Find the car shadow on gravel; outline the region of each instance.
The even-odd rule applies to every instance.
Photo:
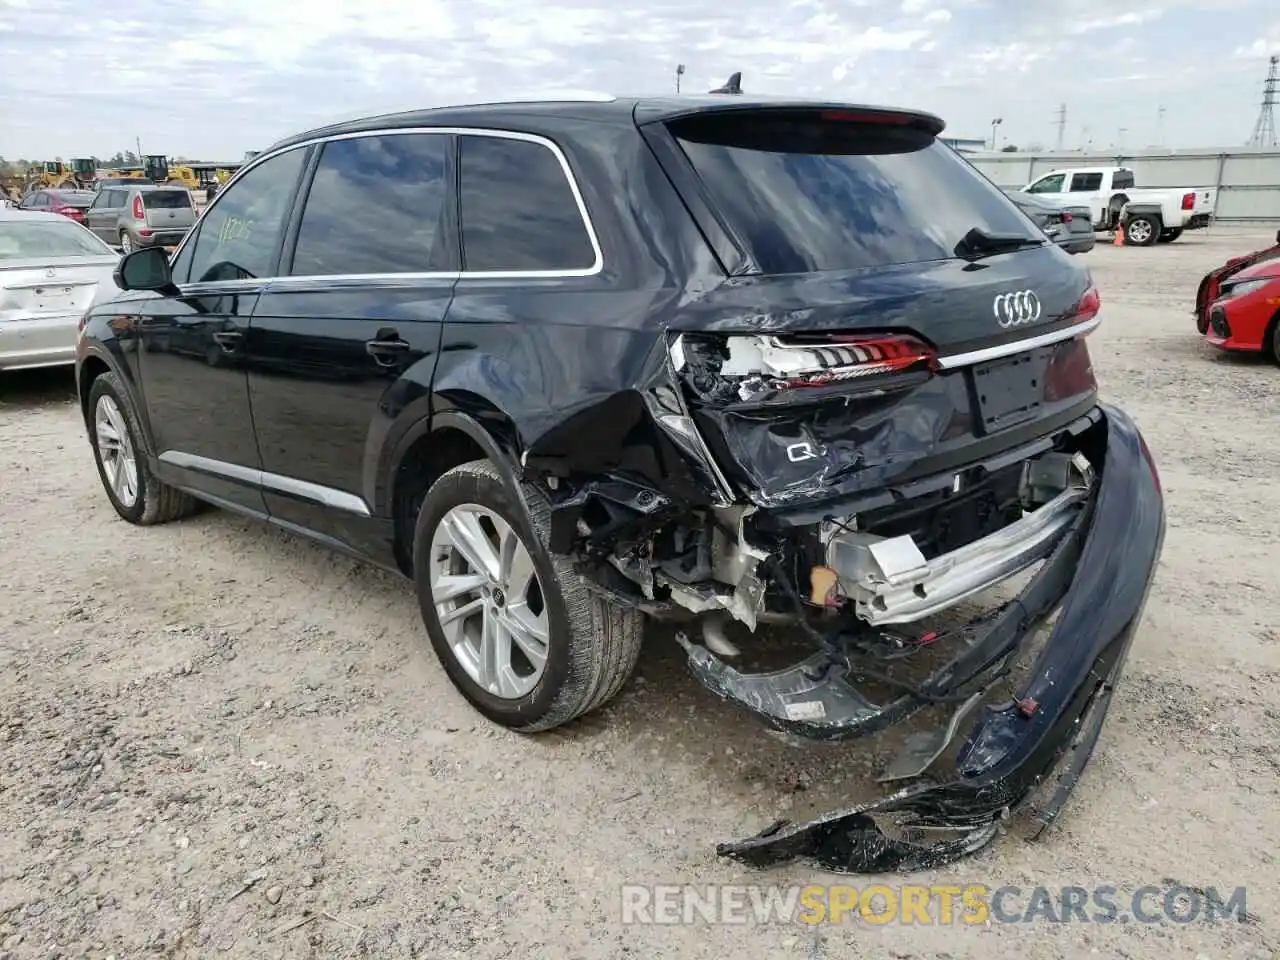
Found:
[[[764,827],[776,816],[800,820],[888,794],[902,783],[878,784],[875,777],[895,758],[910,733],[946,722],[941,708],[927,708],[912,720],[873,737],[827,744],[786,737],[769,729],[753,715],[708,691],[688,672],[685,653],[674,637],[679,629],[700,641],[696,626],[649,621],[636,671],[615,700],[593,713],[554,731],[529,736],[525,746],[512,748],[512,763],[531,753],[546,760],[569,753],[589,757],[603,748],[621,770],[650,769],[662,780],[674,783],[692,775],[729,808],[748,834]],[[301,538],[214,510],[186,522],[211,532],[223,525],[244,527],[227,535],[245,538],[240,547],[261,552],[262,567],[278,572],[277,580],[296,579],[299,584],[324,584],[341,575],[347,598],[362,608],[385,611],[418,637],[411,656],[425,665],[440,689],[450,686],[418,619],[411,583],[370,566],[359,564]],[[811,652],[798,628],[763,624],[754,642],[744,631],[730,631],[745,652],[760,647],[774,663],[762,667],[752,655],[743,670],[773,669]],[[489,723],[459,700],[458,726],[482,728]],[[396,660],[395,639],[372,640],[374,660]],[[611,796],[626,784],[605,779],[598,788]],[[388,705],[400,701],[403,691],[392,685],[384,689]],[[172,611],[179,618],[200,619],[194,611]],[[413,703],[404,701],[395,708],[413,713]]]
[[[0,370],[0,413],[10,410],[43,407],[63,403],[72,403],[77,399],[73,367],[68,365],[7,372]]]

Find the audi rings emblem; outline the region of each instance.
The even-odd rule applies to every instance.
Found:
[[[998,325],[1003,329],[1035,322],[1042,316],[1042,305],[1034,291],[1025,290],[1017,292],[998,295],[993,300],[993,313]]]

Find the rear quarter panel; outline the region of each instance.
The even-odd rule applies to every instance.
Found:
[[[710,289],[723,280],[724,274],[635,127],[560,119],[527,131],[549,137],[564,150],[602,248],[602,270],[587,277],[482,279],[461,274],[448,312],[433,386],[432,413],[461,410],[509,438],[515,453],[531,467],[560,474],[581,471],[597,475],[617,470],[678,483],[683,464],[649,422],[642,394],[661,375],[666,358],[664,334],[690,290]]]

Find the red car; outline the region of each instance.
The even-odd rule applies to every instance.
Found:
[[[1280,364],[1280,231],[1274,246],[1232,259],[1204,276],[1198,288],[1195,312],[1198,330],[1211,345],[1225,350],[1263,352]]]

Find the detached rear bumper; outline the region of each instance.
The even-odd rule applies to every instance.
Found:
[[[1104,405],[1099,439],[1106,447],[1090,456],[1100,473],[1086,504],[1019,598],[979,625],[979,638],[921,689],[963,704],[952,723],[975,716],[955,758],[955,776],[945,782],[918,782],[878,802],[837,811],[806,823],[778,822],[752,838],[719,846],[719,854],[760,867],[804,856],[838,872],[875,872],[926,868],[973,853],[994,838],[1000,820],[1025,807],[1043,787],[1043,800],[1037,801],[1040,830],[1056,817],[1093,750],[1110,702],[1112,690],[1139,623],[1163,543],[1165,516],[1156,469],[1136,426],[1122,411]],[[701,658],[697,648],[690,651],[693,668],[705,684],[766,714],[774,725],[823,740],[880,728],[921,708],[922,702],[910,693],[885,706],[849,701],[839,686],[802,669],[793,678],[832,698],[822,715],[841,720],[823,733],[817,712],[788,717],[777,674],[769,685],[730,691],[720,661]],[[1056,608],[1060,614],[1016,701],[972,709],[1000,663]],[[884,833],[876,819],[893,814],[897,836]]]

